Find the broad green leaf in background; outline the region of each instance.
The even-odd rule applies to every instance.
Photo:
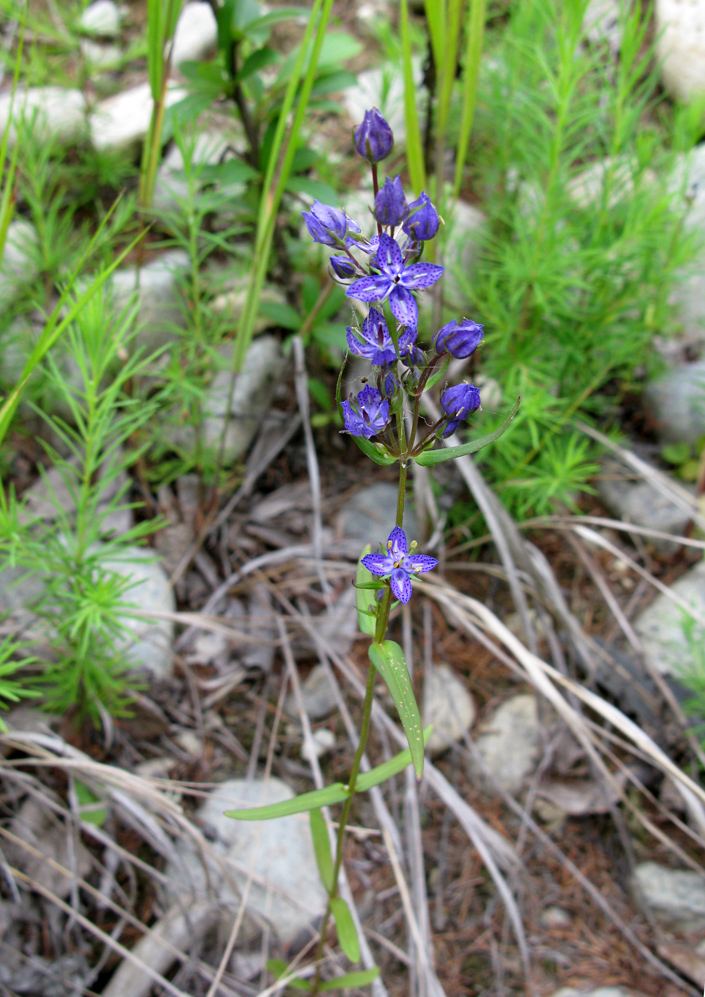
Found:
[[[368,653],[372,663],[382,676],[390,691],[406,734],[417,779],[420,780],[423,772],[424,742],[420,715],[403,652],[399,644],[389,639],[380,644],[374,643],[369,647]]]
[[[334,917],[339,941],[344,953],[351,962],[356,963],[360,961],[360,951],[358,935],[350,910],[345,900],[340,897],[333,897],[330,901],[331,910]]]
[[[368,588],[361,588],[360,586],[373,584],[375,577],[365,567],[360,559],[357,570],[356,581],[356,604],[360,631],[371,637],[375,637],[376,617],[369,609],[370,602],[374,599],[373,590]],[[361,558],[371,553],[371,545],[367,544],[361,554]]]
[[[309,813],[314,852],[323,885],[329,895],[334,891],[334,871],[330,848],[330,840],[325,820],[320,808],[313,808]]]
[[[428,450],[414,457],[415,462],[423,466],[432,466],[462,456],[476,452],[496,441],[506,431],[519,408],[520,398],[517,401],[509,414],[498,428],[486,435],[478,439],[462,445],[438,450]]]
[[[339,989],[343,989],[355,987],[362,987],[372,982],[379,974],[379,968],[376,966],[366,970],[354,971],[329,981],[323,983],[319,988],[320,992],[327,992]]]
[[[322,789],[299,795],[293,799],[270,805],[242,810],[227,811],[226,816],[236,819],[256,821],[276,818],[305,812],[317,807],[333,805],[344,801],[349,795],[347,787],[340,782]],[[412,761],[410,750],[406,749],[394,757],[365,773],[359,773],[355,792],[365,792],[404,770]],[[432,730],[432,725],[423,731],[423,744],[427,742]]]
[[[269,959],[266,964],[267,970],[278,980],[288,974],[288,965],[284,960],[278,959]],[[312,985],[309,981],[295,977],[286,984],[289,987],[302,990],[309,992],[313,989]]]

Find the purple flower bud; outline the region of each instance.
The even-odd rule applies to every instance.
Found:
[[[345,426],[345,431],[355,436],[369,438],[383,431],[389,420],[389,401],[382,398],[381,392],[367,384],[358,394],[355,402],[346,401],[342,403]]]
[[[399,383],[396,377],[391,372],[387,373],[383,383],[383,392],[387,398],[391,398],[394,396],[399,387]]]
[[[438,354],[448,351],[454,357],[460,359],[467,358],[474,352],[484,335],[482,325],[464,318],[459,325],[455,319],[447,324],[438,332],[435,343],[435,348]]]
[[[377,163],[388,156],[393,146],[393,136],[392,131],[388,123],[376,108],[365,112],[363,121],[354,132],[354,142],[357,152],[370,163]]]
[[[337,276],[343,279],[356,276],[356,269],[352,261],[347,256],[332,256],[329,261],[334,272]]]
[[[301,212],[309,233],[315,242],[330,246],[338,246],[344,241],[348,226],[348,220],[344,211],[315,200],[310,212]]]
[[[438,231],[440,222],[438,214],[426,193],[422,191],[417,199],[409,204],[408,214],[403,224],[403,231],[416,241],[427,241],[435,237]]]
[[[398,175],[394,180],[386,179],[383,187],[378,193],[375,199],[375,217],[382,226],[397,227],[406,216],[408,208],[400,177]]]
[[[480,407],[481,402],[479,390],[473,385],[464,382],[447,389],[442,395],[440,401],[443,409],[450,418],[441,434],[443,438],[453,434],[460,422],[466,419],[469,414]]]

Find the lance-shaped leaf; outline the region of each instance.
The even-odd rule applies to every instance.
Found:
[[[329,896],[333,891],[334,883],[334,870],[330,848],[330,841],[325,820],[319,807],[310,810],[310,824],[315,856],[322,882]]]
[[[351,913],[347,904],[341,897],[333,897],[330,902],[331,908],[335,921],[339,941],[344,953],[351,962],[356,963],[360,961],[360,951],[358,935]]]
[[[284,960],[278,959],[269,959],[266,964],[267,970],[278,980],[284,976],[288,975],[288,965]],[[314,989],[312,983],[307,980],[295,977],[288,982],[287,986],[293,988],[310,992]]]
[[[371,661],[382,676],[390,691],[406,734],[417,780],[420,780],[423,773],[424,739],[419,711],[402,649],[395,641],[386,640],[380,644],[375,643],[370,646],[368,653]]]
[[[395,463],[399,459],[389,454],[385,446],[380,443],[375,443],[363,437],[352,436],[352,438],[362,452],[377,464],[383,466],[389,466]]]
[[[321,993],[341,989],[356,987],[362,987],[372,982],[379,974],[379,968],[375,966],[366,970],[354,971],[321,984],[319,989]]]
[[[432,466],[462,456],[476,452],[496,441],[506,430],[519,409],[520,399],[519,398],[509,414],[499,427],[490,433],[478,439],[459,446],[436,450],[427,450],[414,457],[415,462],[423,466]]]
[[[251,821],[271,819],[305,812],[317,808],[343,802],[349,795],[348,787],[341,783],[336,783],[328,787],[300,795],[292,799],[275,804],[241,810],[227,811],[225,815],[232,818]],[[355,792],[365,792],[404,770],[412,761],[410,750],[406,749],[387,761],[358,776]],[[423,731],[423,744],[427,742],[432,730],[432,725]]]
[[[359,560],[356,578],[356,604],[358,616],[358,622],[361,632],[369,636],[374,637],[376,622],[376,615],[367,608],[374,603],[374,590],[370,587],[360,587],[374,585],[375,579],[371,572]],[[362,558],[371,552],[371,545],[367,544],[361,553]]]

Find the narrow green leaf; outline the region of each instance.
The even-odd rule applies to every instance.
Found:
[[[277,52],[265,46],[253,52],[245,61],[241,69],[237,74],[233,82],[235,84],[239,83],[248,78],[255,73],[268,66],[280,61],[281,57]]]
[[[299,313],[290,305],[276,302],[266,302],[262,301],[259,308],[259,313],[265,316],[275,322],[283,328],[296,332],[300,329],[303,323],[303,319]]]
[[[256,821],[302,813],[317,807],[333,805],[344,801],[348,795],[347,787],[341,783],[336,783],[328,787],[298,796],[291,800],[276,804],[248,809],[231,811],[226,812],[226,816],[236,819]],[[361,773],[357,778],[356,792],[365,792],[404,770],[411,762],[411,754],[408,748],[366,773]],[[423,731],[423,743],[426,744],[431,733],[432,725]]]
[[[322,983],[319,988],[319,992],[327,992],[333,990],[364,986],[372,982],[379,974],[379,968],[375,966],[367,970],[354,971],[332,980]]]
[[[455,173],[453,191],[454,200],[458,198],[462,182],[463,169],[465,164],[474,115],[477,95],[477,88],[485,28],[486,16],[486,0],[470,0],[466,36],[466,51],[463,68],[462,110],[459,136],[457,145]]]
[[[419,710],[417,705],[402,648],[394,641],[386,640],[381,644],[373,643],[368,650],[370,660],[382,676],[390,691],[406,734],[417,779],[420,780],[423,772],[424,740]]]
[[[286,185],[286,189],[292,192],[303,194],[314,199],[321,200],[325,203],[331,204],[335,203],[337,196],[336,192],[330,185],[325,182],[301,176],[290,176]]]
[[[267,970],[278,980],[288,974],[288,965],[284,960],[278,959],[269,959],[266,964]],[[311,992],[313,988],[309,981],[299,978],[294,978],[286,985],[292,988]]]
[[[314,852],[323,885],[329,895],[333,892],[334,884],[334,871],[330,848],[330,843],[328,831],[322,812],[319,808],[313,808],[309,813]]]
[[[408,0],[401,0],[400,32],[402,45],[404,89],[404,107],[407,138],[406,143],[406,152],[412,190],[421,190],[427,188],[421,134],[417,112],[417,95],[413,72],[410,28],[409,21]]]
[[[344,953],[351,962],[356,963],[360,961],[360,951],[358,935],[351,913],[345,900],[340,897],[335,897],[330,900],[331,911],[334,917],[339,941]]]
[[[424,451],[413,459],[422,466],[432,466],[462,456],[476,452],[496,441],[506,431],[519,408],[520,398],[518,398],[512,410],[499,427],[490,433],[476,440],[460,446],[436,450]]]
[[[356,578],[356,603],[359,627],[362,633],[374,638],[376,619],[376,615],[370,612],[368,607],[374,600],[372,589],[361,588],[358,586],[367,585],[374,582],[374,576],[359,560]],[[371,553],[371,545],[367,544],[361,553],[361,558]]]
[[[384,466],[389,466],[395,463],[398,458],[391,456],[387,451],[383,444],[375,443],[362,437],[352,436],[352,438],[361,451],[372,460],[379,465]]]

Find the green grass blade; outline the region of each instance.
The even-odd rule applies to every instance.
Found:
[[[404,107],[406,130],[406,147],[407,161],[412,187],[416,193],[426,188],[426,180],[421,133],[418,118],[416,103],[416,89],[414,81],[412,59],[408,4],[408,0],[401,0],[401,18],[400,22],[403,64],[404,94]]]
[[[349,908],[345,900],[340,897],[335,897],[330,900],[331,911],[334,918],[339,941],[344,953],[351,962],[356,963],[360,961],[360,951],[359,940],[356,927]]]
[[[462,182],[462,178],[472,127],[477,96],[477,89],[486,18],[486,0],[470,0],[467,27],[466,49],[463,75],[462,108],[460,130],[456,155],[456,166],[453,191],[454,199],[458,197]]]
[[[424,10],[427,22],[433,56],[437,74],[445,62],[446,40],[446,0],[424,0]]]
[[[330,847],[330,841],[327,826],[320,808],[315,808],[310,810],[309,814],[312,838],[316,860],[323,885],[329,895],[333,892],[334,882],[334,870]]]
[[[460,34],[463,0],[449,0],[442,59],[437,65],[437,71],[439,83],[438,92],[438,107],[436,119],[436,130],[445,136],[453,87],[455,79]],[[442,170],[440,163],[435,169]],[[436,177],[436,186],[440,185]]]
[[[395,641],[386,640],[381,644],[373,643],[368,650],[370,660],[384,680],[392,696],[409,744],[410,753],[417,779],[420,780],[423,772],[424,750],[424,739],[420,714],[402,649]]]
[[[517,412],[520,404],[520,398],[517,401],[509,414],[498,428],[483,437],[463,445],[437,450],[424,451],[413,459],[422,466],[433,466],[456,458],[474,453],[493,443],[506,431]]]

